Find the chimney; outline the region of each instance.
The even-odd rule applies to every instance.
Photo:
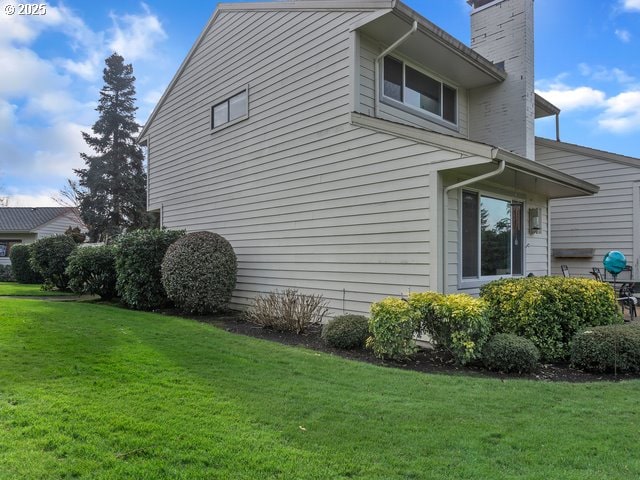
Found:
[[[473,8],[471,15],[471,48],[497,65],[502,65],[508,76],[504,82],[470,91],[470,138],[508,150],[533,160],[535,153],[535,124],[534,61],[534,0],[467,0]]]

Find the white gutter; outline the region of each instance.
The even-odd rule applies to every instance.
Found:
[[[442,293],[446,293],[447,283],[448,251],[448,193],[452,190],[485,180],[503,173],[506,167],[506,161],[503,159],[496,170],[485,174],[462,181],[447,187],[444,189],[443,208],[443,239],[442,282]],[[495,160],[500,149],[494,148],[491,153],[492,160]]]
[[[410,30],[406,33],[390,46],[377,56],[374,62],[374,117],[378,118],[379,101],[379,97],[378,87],[379,80],[380,60],[394,50],[399,46],[405,41],[407,40],[410,35],[417,31],[418,24],[415,19]]]

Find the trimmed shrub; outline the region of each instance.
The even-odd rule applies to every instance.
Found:
[[[493,333],[510,333],[524,337],[532,341],[540,351],[543,360],[548,361],[566,360],[570,352],[570,344],[575,334],[586,327],[619,323],[623,321],[613,288],[608,284],[591,279],[556,277],[531,277],[516,279],[505,279],[492,282],[481,287],[481,296],[488,304],[488,313]]]
[[[179,238],[184,235],[184,231],[164,230],[154,229],[152,230],[138,230],[121,235],[116,241],[116,289],[123,302],[129,307],[140,310],[150,310],[160,308],[166,304],[166,294],[161,281],[161,264],[168,247]]]
[[[529,373],[536,369],[540,358],[540,354],[537,348],[531,341],[513,334],[497,334],[490,339],[485,345],[482,352],[482,359],[486,368],[490,370],[507,373],[513,372],[520,373]]]
[[[74,293],[83,294],[99,295],[103,299],[107,300],[116,296],[115,246],[105,245],[103,246],[89,246],[78,248],[69,256],[66,274],[69,278],[69,287]]]
[[[307,330],[311,325],[320,324],[328,311],[326,303],[322,295],[312,295],[300,294],[296,289],[288,289],[281,293],[277,291],[256,297],[253,304],[244,315],[249,322],[268,328],[280,331],[290,331],[300,334]]]
[[[0,265],[0,282],[11,282],[15,281],[15,277],[14,277],[12,269],[10,265]]]
[[[390,297],[371,305],[371,317],[369,321],[369,331],[371,335],[366,339],[366,346],[371,349],[376,356],[383,358],[388,358],[396,360],[403,360],[416,353],[417,347],[414,337],[420,329],[420,321],[407,301],[394,297]]]
[[[486,313],[487,306],[485,301],[466,294],[454,294],[446,295],[433,292],[424,293],[413,293],[409,295],[408,303],[418,316],[420,323],[420,331],[430,336],[431,340],[436,347],[448,351],[458,364],[465,364],[479,358],[481,350],[490,335],[490,325]]]
[[[57,235],[38,240],[30,246],[31,250],[30,261],[31,267],[43,277],[45,286],[50,288],[54,287],[64,291],[68,288],[68,278],[65,272],[68,262],[69,255],[77,248],[75,243],[71,237],[64,235]]]
[[[11,249],[10,254],[11,266],[15,278],[17,282],[25,284],[40,284],[44,282],[44,280],[40,274],[31,266],[30,258],[32,249],[31,245],[14,245]]]
[[[589,328],[577,334],[572,342],[571,355],[571,364],[577,368],[595,372],[640,372],[640,326],[631,324],[611,325]]]
[[[363,348],[369,333],[369,325],[367,317],[361,315],[345,314],[334,318],[324,325],[322,330],[321,337],[327,344],[335,348],[346,349]]]
[[[187,234],[169,246],[162,262],[161,269],[161,279],[168,297],[180,308],[188,312],[201,314],[213,312],[225,308],[230,299],[236,284],[237,264],[236,256],[230,243],[223,237],[215,233],[205,231]]]

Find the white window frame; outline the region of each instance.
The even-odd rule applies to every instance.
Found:
[[[379,80],[381,101],[394,107],[399,108],[409,113],[420,116],[428,120],[435,121],[449,128],[455,129],[459,129],[459,88],[451,82],[418,65],[406,60],[403,56],[394,53],[387,54],[381,61],[380,76]],[[406,65],[422,74],[440,83],[441,102],[440,103],[440,115],[435,114],[427,110],[422,109],[405,102],[406,90]],[[386,96],[384,92],[384,82],[385,74],[384,70],[385,60],[388,56],[402,63],[402,101]],[[445,119],[441,116],[443,112],[444,84],[455,91],[455,123]]]
[[[458,289],[470,289],[477,288],[491,281],[506,278],[521,278],[526,276],[527,264],[526,246],[528,222],[525,214],[527,205],[524,199],[520,198],[516,198],[494,192],[478,189],[464,187],[458,190],[458,217],[459,221],[458,234]],[[482,250],[482,240],[481,231],[479,230],[478,241],[478,277],[463,278],[463,230],[462,226],[463,218],[463,193],[465,191],[477,194],[479,200],[478,211],[478,215],[481,215],[481,197],[487,197],[511,203],[518,203],[522,205],[522,243],[521,247],[522,251],[522,274],[513,274],[513,273],[498,275],[484,276],[481,274]],[[513,253],[512,251],[510,262],[510,271],[513,272]],[[513,228],[511,228],[511,245],[513,245]],[[478,224],[480,230],[481,226],[479,220]]]
[[[236,124],[247,119],[249,116],[249,105],[250,97],[249,84],[228,91],[211,104],[210,109],[210,133],[214,133],[221,130]],[[229,120],[217,126],[214,126],[214,109],[222,104],[227,103],[227,109],[229,109],[229,101],[234,97],[244,92],[246,92],[247,100],[244,114],[239,117],[229,121]]]

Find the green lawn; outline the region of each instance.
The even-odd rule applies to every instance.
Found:
[[[53,290],[42,290],[42,285],[38,284],[22,284],[14,282],[0,282],[0,296],[59,296],[70,295],[70,293]]]
[[[457,479],[627,479],[640,477],[640,382],[570,384],[470,378],[463,376],[427,375],[347,361],[340,358],[234,335],[202,323],[96,304],[62,303],[0,298],[0,478],[227,479],[302,478]]]

